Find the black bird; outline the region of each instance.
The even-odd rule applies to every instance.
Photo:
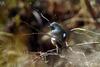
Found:
[[[52,22],[44,16],[41,12],[35,11],[33,13],[40,24],[44,23],[42,20],[43,18],[46,22],[47,23],[48,23],[51,30],[51,42],[55,47],[56,45],[56,49],[57,53],[61,53],[59,52],[63,50],[61,49],[67,49],[69,47],[65,42],[65,40],[69,37],[70,31],[70,30],[65,31],[57,22]],[[52,51],[51,49],[50,51]]]
[[[65,42],[66,38],[69,37],[70,31],[66,31],[56,22],[52,22],[49,27],[50,27],[51,31],[51,41],[54,46],[56,46],[56,50],[58,54],[61,50],[62,52],[62,49],[67,49],[68,47],[68,46]]]

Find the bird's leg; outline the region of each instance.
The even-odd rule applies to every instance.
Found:
[[[56,46],[56,53],[59,54],[59,49],[57,45]]]

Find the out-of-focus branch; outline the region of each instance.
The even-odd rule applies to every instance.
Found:
[[[88,12],[89,12],[94,20],[96,20],[96,13],[93,9],[91,4],[90,4],[89,0],[84,0],[86,4]]]

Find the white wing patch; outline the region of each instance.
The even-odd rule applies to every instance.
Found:
[[[63,37],[66,37],[66,33],[65,34],[64,32]]]

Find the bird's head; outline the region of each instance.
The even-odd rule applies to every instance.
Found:
[[[56,22],[52,22],[49,27],[50,27],[51,30],[56,30],[54,29],[60,28],[60,25]]]

